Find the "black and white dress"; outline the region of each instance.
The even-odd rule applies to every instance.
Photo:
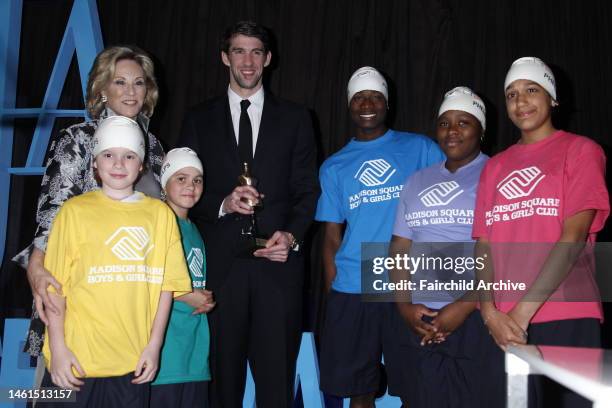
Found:
[[[70,198],[92,190],[99,189],[92,166],[93,160],[93,135],[100,121],[106,117],[116,115],[108,107],[98,119],[73,125],[61,131],[57,137],[52,140],[48,153],[45,172],[42,179],[36,214],[37,230],[32,244],[27,247],[12,259],[24,268],[27,268],[29,257],[35,247],[45,252],[49,232],[53,221],[62,204]],[[163,147],[155,137],[147,131],[146,143],[147,147],[147,154],[145,158],[145,169],[136,186],[136,190],[140,191],[152,197],[160,197],[160,178],[161,164],[164,157]],[[34,356],[40,355],[44,338],[44,324],[39,317],[33,304],[33,312],[27,340],[24,350]],[[143,130],[148,130],[149,119],[142,114],[136,119]]]

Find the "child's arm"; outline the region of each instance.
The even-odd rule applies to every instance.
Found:
[[[166,328],[172,303],[172,292],[166,291],[161,291],[160,299],[152,328],[150,341],[142,352],[134,373],[135,377],[132,381],[133,384],[142,384],[153,380],[157,372],[159,365],[159,359],[161,347],[163,343]]]
[[[525,333],[519,325],[509,315],[498,310],[495,305],[493,290],[488,290],[482,289],[478,291],[480,304],[480,311],[484,323],[497,345],[505,351],[507,345],[512,343],[521,344],[526,344],[526,337]],[[476,268],[476,282],[493,283],[494,273],[490,244],[488,238],[480,237],[477,241],[475,249],[476,258],[480,258],[484,260],[484,267],[480,268]]]
[[[214,302],[213,295],[211,291],[198,289],[195,289],[191,292],[186,294],[175,298],[176,301],[179,301],[187,304],[195,309],[192,314],[196,314],[207,313],[213,309],[216,303]]]
[[[514,319],[522,329],[526,332],[532,318],[540,308],[567,277],[583,250],[597,210],[591,209],[582,211],[565,219],[563,225],[562,235],[550,252],[535,281],[519,302],[515,305],[508,315]]]
[[[65,344],[64,327],[66,304],[65,298],[53,293],[49,293],[50,300],[59,313],[48,313],[48,339],[51,352],[51,363],[50,372],[53,383],[58,386],[65,389],[73,389],[79,391],[79,387],[85,383],[75,376],[72,370],[73,366],[82,377],[86,375],[75,356]]]

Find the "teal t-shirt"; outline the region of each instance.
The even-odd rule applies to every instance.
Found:
[[[186,303],[175,300],[173,304],[160,360],[160,370],[152,385],[179,383],[210,380],[210,372],[208,363],[210,338],[208,322],[206,314],[191,315],[194,309]],[[183,247],[192,282],[193,289],[204,289],[206,280],[206,262],[204,244],[197,228],[191,221],[182,219],[177,217],[182,238]]]

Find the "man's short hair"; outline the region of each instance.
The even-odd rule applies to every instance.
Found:
[[[241,21],[227,28],[222,38],[220,47],[222,52],[228,53],[232,38],[238,35],[243,35],[249,37],[254,37],[258,39],[262,42],[264,50],[267,53],[270,49],[270,36],[268,30],[264,27],[252,21]]]

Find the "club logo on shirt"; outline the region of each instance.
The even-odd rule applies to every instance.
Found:
[[[199,248],[192,248],[189,253],[187,257],[187,262],[190,270],[192,274],[196,277],[203,277],[203,270],[204,260],[203,251]]]
[[[463,189],[459,190],[461,186],[455,181],[449,181],[447,182],[442,182],[432,185],[421,191],[418,195],[422,203],[427,207],[441,206],[448,204],[465,191]]]
[[[354,178],[359,180],[360,182],[369,187],[377,186],[386,183],[389,179],[397,170],[393,169],[389,163],[383,159],[375,159],[373,160],[369,160],[364,162],[356,173]]]
[[[540,169],[534,166],[532,166],[519,170],[513,171],[500,182],[497,186],[498,191],[508,200],[529,196],[540,182],[545,176]]]
[[[147,254],[152,250],[154,246],[150,241],[149,235],[144,227],[131,226],[133,227],[120,227],[105,241],[105,245],[111,246],[111,251],[120,259],[126,261],[137,261],[144,260]]]

